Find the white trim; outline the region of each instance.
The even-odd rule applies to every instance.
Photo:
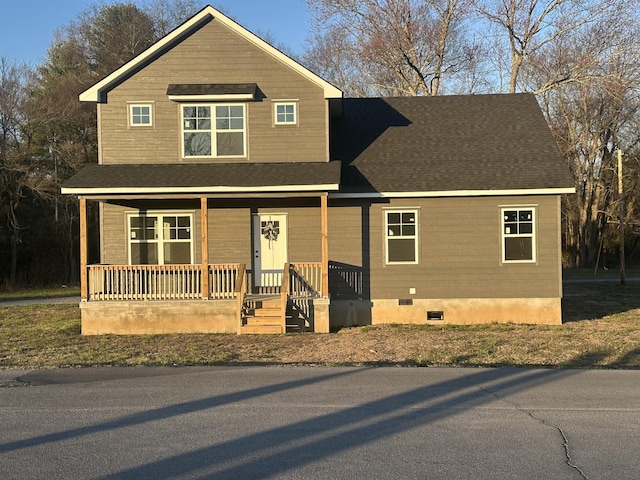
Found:
[[[537,210],[536,206],[528,205],[515,205],[511,206],[500,206],[501,254],[501,264],[533,264],[537,262]],[[505,220],[504,216],[506,211],[516,211],[518,216],[520,211],[531,211],[531,233],[515,233],[505,234]],[[505,259],[506,250],[506,246],[505,242],[507,238],[531,238],[531,259],[509,260]],[[517,218],[515,223],[519,225],[521,222]]]
[[[339,184],[319,184],[317,185],[289,185],[255,186],[251,187],[245,186],[240,187],[222,186],[196,187],[109,187],[105,188],[97,187],[63,187],[60,192],[64,194],[88,195],[109,194],[152,194],[175,193],[243,193],[276,192],[302,192],[339,190]]]
[[[196,94],[190,94],[188,95],[168,95],[168,99],[177,102],[189,102],[193,101],[197,102],[206,101],[247,101],[254,100],[255,98],[254,94],[204,94],[200,95]]]
[[[275,101],[272,103],[273,109],[273,116],[274,125],[279,126],[292,126],[298,125],[298,101]],[[283,107],[292,106],[294,111],[290,113],[284,112],[280,115],[293,115],[293,121],[278,121],[278,107]]]
[[[431,197],[462,197],[485,196],[508,196],[564,194],[575,193],[575,187],[569,188],[553,188],[531,189],[495,190],[465,190],[443,191],[419,191],[397,192],[382,192],[360,193],[336,193],[330,194],[331,198],[394,198]]]
[[[193,159],[204,158],[208,159],[213,158],[247,158],[247,111],[246,104],[242,103],[203,103],[199,104],[189,103],[180,105],[181,131],[182,159],[188,160]],[[185,133],[209,133],[210,137],[211,155],[191,155],[187,156],[185,150]],[[242,120],[243,124],[242,129],[217,129],[217,107],[242,107]],[[206,107],[210,110],[209,114],[210,126],[208,130],[185,130],[185,121],[184,110],[191,107],[196,108],[196,112],[199,107]],[[217,139],[218,133],[242,133],[242,154],[238,155],[218,155],[218,150]]]
[[[128,115],[129,127],[133,128],[146,127],[154,127],[154,102],[150,101],[151,102],[127,102],[128,110]],[[133,123],[133,108],[137,107],[149,107],[149,123]],[[142,116],[142,114],[139,115]]]
[[[156,253],[158,261],[157,265],[166,265],[164,257],[164,244],[169,243],[189,243],[190,257],[190,265],[195,264],[195,226],[194,222],[195,214],[194,210],[139,210],[129,211],[125,213],[126,221],[126,232],[128,252],[127,251],[128,260],[128,264],[132,266],[132,243],[138,244],[147,243],[158,245]],[[161,222],[164,217],[189,217],[189,239],[164,239],[164,225],[156,225],[154,231],[158,231],[159,237],[151,240],[143,241],[136,241],[132,242],[131,233],[131,217],[138,217],[146,218],[151,217],[156,217],[158,222]]]
[[[79,95],[79,101],[100,102],[102,93],[109,90],[112,86],[126,78],[134,70],[140,67],[164,49],[168,47],[185,33],[211,17],[259,48],[317,85],[323,89],[325,98],[343,98],[343,92],[335,87],[252,33],[210,6],[207,6],[180,26],[168,34],[143,52]]]
[[[420,209],[413,207],[401,207],[397,208],[383,208],[384,226],[384,239],[385,261],[385,265],[415,265],[419,264],[419,219]],[[389,240],[398,238],[403,239],[414,239],[414,261],[389,261]],[[400,214],[400,225],[402,225],[402,215],[405,213],[414,213],[414,235],[400,235],[400,237],[394,237],[393,235],[389,235],[389,213],[396,213]]]

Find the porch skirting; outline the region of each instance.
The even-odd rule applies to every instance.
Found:
[[[84,302],[80,303],[82,335],[121,334],[159,334],[182,333],[238,333],[239,323],[237,312],[237,302],[234,298],[229,300],[208,300],[152,301],[98,301]]]
[[[500,323],[541,324],[562,325],[561,298],[483,298],[461,299],[427,299],[412,298],[408,299],[374,299],[370,301],[356,300],[332,300],[330,307],[331,327],[379,324],[477,324]]]

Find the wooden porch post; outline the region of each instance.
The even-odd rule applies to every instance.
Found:
[[[328,269],[328,262],[329,264],[328,256],[328,195],[325,194],[320,197],[321,201],[321,232],[322,280],[322,295],[327,298],[329,294]]]
[[[87,258],[88,256],[87,249],[88,251],[87,230],[87,202],[86,198],[79,197],[79,223],[80,263],[80,274],[81,296],[81,301],[87,301],[89,292],[88,283],[88,262]]]
[[[208,268],[209,261],[208,244],[208,199],[205,197],[201,197],[201,238],[202,242],[201,247],[201,261],[202,293],[203,299],[210,299],[210,294]]]

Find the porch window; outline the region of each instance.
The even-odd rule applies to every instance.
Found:
[[[385,211],[385,227],[386,261],[387,264],[414,264],[418,263],[418,210]]]
[[[133,265],[158,264],[193,264],[193,256],[192,214],[183,214],[169,213],[161,214],[150,213],[146,214],[136,214],[128,216],[129,262]]]
[[[524,263],[536,261],[535,233],[535,209],[530,207],[526,208],[517,208],[502,208],[502,261],[508,263]]]
[[[245,157],[245,105],[230,104],[232,105],[182,105],[183,144],[183,157]]]

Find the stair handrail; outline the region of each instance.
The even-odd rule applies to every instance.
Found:
[[[288,261],[284,266],[282,278],[281,283],[281,303],[280,308],[281,318],[282,332],[286,334],[286,313],[288,301],[290,290],[290,273],[291,265]]]
[[[244,306],[246,297],[247,290],[246,273],[246,269],[245,264],[240,264],[238,268],[237,278],[235,284],[235,289],[234,294],[236,295],[238,318],[239,325],[238,328],[238,332],[240,332],[242,327]]]

